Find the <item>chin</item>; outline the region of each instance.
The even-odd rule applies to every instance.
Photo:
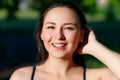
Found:
[[[67,54],[66,52],[66,54],[62,53],[56,53],[58,54],[53,54],[52,56],[59,59],[69,59],[72,55],[71,54]]]

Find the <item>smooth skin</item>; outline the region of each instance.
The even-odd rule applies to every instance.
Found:
[[[73,53],[77,48],[79,42],[83,42],[83,38],[86,36],[88,37],[87,44],[86,44],[82,46],[77,50],[80,55],[89,54],[95,57],[106,65],[108,68],[89,69],[88,67],[86,70],[86,80],[120,80],[120,55],[117,53],[107,48],[99,42],[97,40],[94,33],[90,28],[86,26],[86,29],[88,33],[87,35],[84,35],[84,30],[79,27],[81,26],[78,20],[77,15],[74,11],[69,8],[65,7],[57,7],[50,10],[45,17],[45,20],[44,20],[42,32],[40,37],[41,37],[44,43],[45,47],[49,53],[48,59],[42,64],[37,66],[34,78],[34,80],[83,80],[83,68],[77,65],[72,61],[72,57]],[[31,66],[27,66],[29,67],[24,67],[16,70],[12,75],[10,79],[11,80],[30,80],[31,78],[32,71],[33,67]]]

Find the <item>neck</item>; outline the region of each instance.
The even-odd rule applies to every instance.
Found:
[[[67,59],[53,58],[49,57],[48,58],[45,63],[45,69],[50,72],[57,74],[64,74],[71,68],[76,66],[72,59],[73,58]]]

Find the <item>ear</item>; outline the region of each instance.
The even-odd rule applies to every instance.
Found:
[[[43,39],[43,33],[41,31],[40,36],[43,41],[44,37]]]

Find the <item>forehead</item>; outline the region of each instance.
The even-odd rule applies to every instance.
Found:
[[[74,20],[72,21],[77,20],[78,20],[78,17],[75,11],[69,8],[65,7],[58,7],[54,8],[48,11],[46,15],[45,14],[45,19],[43,20],[53,19],[57,19],[55,20],[60,19],[65,19],[71,21],[69,20]]]

